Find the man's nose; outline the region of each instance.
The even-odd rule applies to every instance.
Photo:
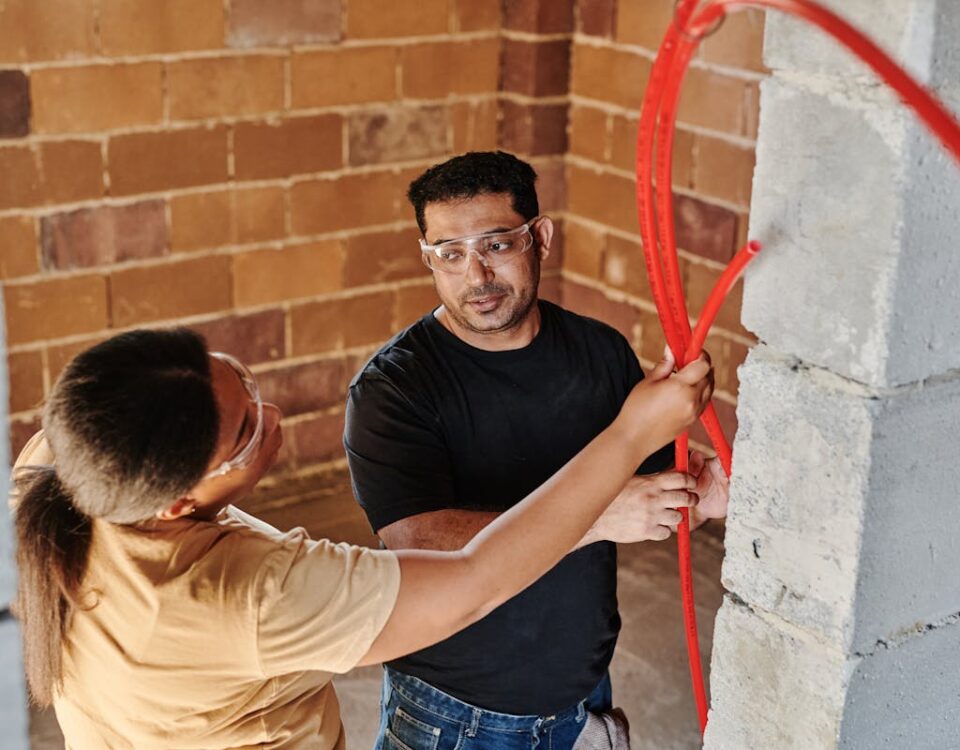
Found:
[[[468,256],[467,265],[467,269],[465,273],[466,280],[472,285],[476,285],[488,281],[493,276],[493,272],[485,265],[483,257],[477,251],[470,251]]]

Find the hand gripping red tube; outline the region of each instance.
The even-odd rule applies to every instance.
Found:
[[[669,26],[657,54],[643,99],[637,137],[636,176],[636,199],[645,262],[653,296],[666,340],[681,367],[699,355],[706,337],[720,307],[736,280],[761,247],[758,242],[749,242],[734,257],[710,293],[693,332],[690,328],[679,270],[673,217],[672,176],[672,147],[682,80],[700,40],[720,24],[727,12],[756,7],[780,10],[814,23],[869,65],[915,112],[960,164],[960,126],[952,114],[925,88],[919,84],[868,38],[830,11],[809,0],[707,0],[699,9],[700,0],[677,0],[673,24]],[[701,734],[707,725],[707,704],[702,674],[693,595],[688,512],[681,508],[682,520],[678,527],[678,553],[687,647]],[[731,470],[731,452],[712,404],[700,417],[728,477]],[[686,472],[688,437],[686,433],[676,440],[676,469]],[[654,170],[660,190],[654,191]]]

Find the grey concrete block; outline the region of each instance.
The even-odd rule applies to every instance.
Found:
[[[960,520],[954,432],[960,421],[960,378],[920,386],[875,392],[822,371],[806,368],[759,345],[741,369],[739,420],[723,570],[723,585],[744,601],[806,629],[847,652],[871,650],[878,641],[896,638],[920,623],[935,622],[960,609],[960,547],[954,539]]]
[[[906,111],[883,95],[872,101],[853,101],[837,87],[814,91],[793,81],[771,79],[762,84],[762,117],[749,234],[767,245],[746,276],[742,317],[745,325],[771,346],[849,378],[872,385],[898,385],[960,367],[960,254],[956,253],[960,216],[955,208],[960,191],[960,173]]]
[[[4,727],[0,735],[0,750],[28,750],[28,717],[23,676],[19,628],[14,620],[0,621],[0,726]]]
[[[728,597],[723,603],[716,621],[711,675],[712,704],[704,740],[704,750],[823,750],[835,748],[841,725],[848,661],[839,651],[826,647],[800,630],[780,627]]]

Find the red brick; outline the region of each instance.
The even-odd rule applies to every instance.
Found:
[[[266,310],[266,311],[243,315],[230,315],[201,323],[194,323],[189,327],[204,336],[210,350],[230,353],[246,364],[253,365],[278,360],[285,356],[285,316],[283,310]]]
[[[343,444],[344,412],[339,410],[335,412],[323,414],[298,421],[287,429],[286,434],[290,436],[291,448],[294,463],[299,467],[341,459],[345,457]]]
[[[0,71],[0,138],[22,137],[30,132],[31,107],[29,81],[26,75],[21,71],[15,70]]]
[[[565,154],[567,150],[567,122],[568,104],[522,104],[507,99],[502,102],[503,117],[500,123],[500,145],[506,150],[533,156],[549,154]]]
[[[291,208],[293,229],[296,234],[314,234],[388,223],[409,217],[410,212],[406,203],[405,194],[407,185],[421,170],[408,170],[401,172],[387,171],[344,175],[334,180],[314,180],[295,183],[291,189]]]
[[[42,250],[43,261],[46,268],[59,270],[97,266],[130,260],[163,256],[169,252],[164,201],[152,200],[121,206],[102,206],[43,217],[41,224]]]
[[[34,70],[31,76],[33,107],[33,130],[43,133],[72,132],[92,132],[159,123],[163,120],[162,66],[158,61],[144,63],[78,66]]]
[[[617,10],[617,0],[577,0],[578,10],[578,31],[583,34],[608,38],[612,37],[616,26]]]
[[[99,197],[103,194],[102,162],[99,144],[85,141],[58,141],[22,146],[0,148],[0,174],[13,175],[14,179],[0,180],[0,208],[42,205],[54,202],[69,202]]]
[[[419,0],[415,3],[386,3],[381,0],[345,0],[346,20],[346,34],[348,38],[384,38],[448,33],[450,17],[450,0]]]
[[[453,31],[467,32],[493,30],[500,31],[502,13],[500,0],[455,0],[455,18],[456,26]]]
[[[675,0],[619,0],[617,9],[616,30],[616,42],[642,46],[652,51],[657,50],[673,18]]]
[[[41,422],[39,414],[30,417],[10,420],[10,440],[11,456],[16,457],[26,445],[30,438],[41,429]]]
[[[341,37],[341,0],[314,0],[308,3],[301,0],[231,0],[227,39],[228,46],[235,47],[281,46],[297,44],[338,41]]]
[[[504,4],[504,28],[534,33],[555,34],[573,32],[573,0],[512,0]]]
[[[498,146],[498,102],[492,98],[478,102],[459,102],[452,105],[453,141],[453,153],[463,153],[470,151],[482,151],[495,150]]]
[[[563,269],[594,279],[601,278],[606,238],[605,233],[575,221],[569,221],[565,223]]]
[[[40,351],[27,351],[18,353],[12,353],[8,356],[9,388],[9,406],[10,414],[34,409],[42,405],[44,397],[44,371],[42,355]]]
[[[235,170],[237,179],[258,179],[284,177],[296,174],[318,172],[339,169],[342,165],[342,117],[338,114],[286,118],[276,123],[268,122],[240,123],[236,126],[234,138]]]
[[[543,160],[538,160],[534,165],[538,176],[537,189],[541,213],[567,210],[567,199],[565,169],[565,158],[553,156]]]
[[[112,327],[123,327],[150,322],[215,312],[230,308],[232,303],[230,268],[230,259],[225,256],[212,256],[115,271],[110,278]]]
[[[303,364],[282,367],[257,373],[257,378],[264,400],[277,405],[286,417],[321,410],[343,402],[349,376],[343,357],[336,357]]]
[[[574,44],[571,87],[573,93],[591,99],[596,99],[612,103],[634,110],[639,110],[651,67],[650,60],[634,53],[609,47],[597,47],[585,44]]]
[[[343,254],[341,243],[335,239],[320,242],[274,249],[264,249],[233,255],[234,295],[238,308],[324,294],[341,289]]]
[[[569,39],[542,41],[533,41],[506,39],[503,46],[502,77],[502,89],[506,91],[525,94],[531,96],[558,96],[567,94],[569,87],[570,59],[571,44]]]
[[[704,39],[700,48],[700,55],[703,60],[732,67],[752,70],[760,72],[767,72],[762,60],[765,12],[759,9],[748,9],[741,12],[727,13],[721,31]]]
[[[264,187],[246,188],[238,187],[234,193],[235,211],[236,241],[242,243],[259,242],[285,237],[285,193],[281,187]]]
[[[677,247],[719,262],[728,262],[733,256],[737,234],[737,214],[725,208],[710,204],[688,196],[674,195],[674,213]]]
[[[108,158],[112,193],[122,195],[225,182],[227,178],[227,131],[223,125],[210,128],[200,127],[159,132],[139,133],[114,136],[108,141]]]
[[[353,297],[319,301],[293,307],[290,312],[291,320],[292,352],[294,356],[381,343],[391,336],[393,323],[394,292],[376,292]]]
[[[404,97],[423,99],[443,98],[453,94],[476,94],[494,92],[498,89],[500,70],[500,44],[498,38],[467,41],[449,41],[408,45],[401,48],[402,93]]]
[[[67,3],[59,3],[53,13],[49,4],[30,0],[5,0],[0,7],[0,62],[30,62],[85,57],[95,54],[94,14],[94,0],[77,0]]]
[[[325,49],[293,53],[291,64],[292,107],[297,108],[316,107],[373,102],[385,102],[397,99],[396,69],[399,62],[399,49],[393,46],[372,46],[366,47]]]
[[[397,304],[396,321],[398,330],[414,322],[437,307],[439,302],[433,283],[425,283],[411,286],[405,286],[397,289]]]
[[[736,406],[724,400],[715,397],[712,402],[717,412],[721,427],[727,440],[732,444],[735,438],[738,424],[736,413]],[[711,445],[709,438],[699,420],[690,430],[690,439],[705,445]]]
[[[429,273],[422,263],[418,241],[420,234],[416,228],[412,227],[407,229],[367,233],[353,236],[345,241],[344,287],[348,288],[366,285],[396,281],[423,276]]]
[[[705,69],[691,67],[686,75],[678,109],[679,122],[737,135],[751,136],[751,110],[756,107],[752,92],[757,83],[736,78]]]
[[[693,187],[697,192],[749,208],[755,162],[754,148],[741,146],[706,136],[695,136],[696,162],[693,177]]]
[[[349,164],[353,166],[399,161],[406,161],[440,156],[450,152],[447,135],[450,128],[450,109],[443,106],[397,106],[382,110],[354,112],[348,116]]]
[[[609,173],[603,173],[585,169],[571,164],[567,168],[568,209],[573,213],[631,233],[638,233],[639,229],[636,210],[635,185],[632,179]]]
[[[29,216],[11,216],[0,218],[0,237],[3,243],[3,250],[0,254],[0,281],[33,274],[39,270],[37,237],[34,219]]]
[[[231,190],[218,190],[210,192],[197,193],[175,196],[170,199],[170,245],[173,252],[185,252],[202,248],[219,247],[233,243],[234,234],[232,230],[234,211]]]
[[[608,238],[604,261],[604,281],[611,286],[622,290],[634,296],[652,302],[653,298],[649,283],[643,252],[639,241],[629,241],[617,235],[612,235]]]
[[[571,154],[583,157],[600,164],[605,163],[608,139],[609,117],[603,110],[585,106],[573,105],[570,111],[570,140],[569,149]]]
[[[113,56],[144,55],[221,48],[224,38],[224,5],[222,0],[166,0],[159,2],[152,0],[99,0],[99,26],[103,53]],[[238,0],[233,0],[233,8],[238,4]]]
[[[182,120],[251,115],[283,110],[284,100],[284,58],[274,55],[245,55],[217,58],[203,58],[169,63],[167,69],[167,86],[171,119]]]
[[[4,291],[5,301],[7,341],[10,346],[41,340],[60,338],[105,329],[108,324],[106,279],[98,274],[47,279],[30,283],[7,284]]]

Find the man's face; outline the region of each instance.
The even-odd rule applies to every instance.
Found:
[[[518,327],[528,316],[536,300],[541,261],[545,256],[553,230],[549,219],[542,219],[533,230],[534,246],[514,260],[494,268],[486,268],[478,257],[472,253],[466,271],[461,274],[433,271],[433,277],[438,295],[453,323],[468,332],[484,334],[506,332]],[[426,241],[431,244],[478,234],[513,229],[525,223],[525,219],[513,209],[511,196],[507,194],[482,194],[469,199],[431,203],[425,207]]]

